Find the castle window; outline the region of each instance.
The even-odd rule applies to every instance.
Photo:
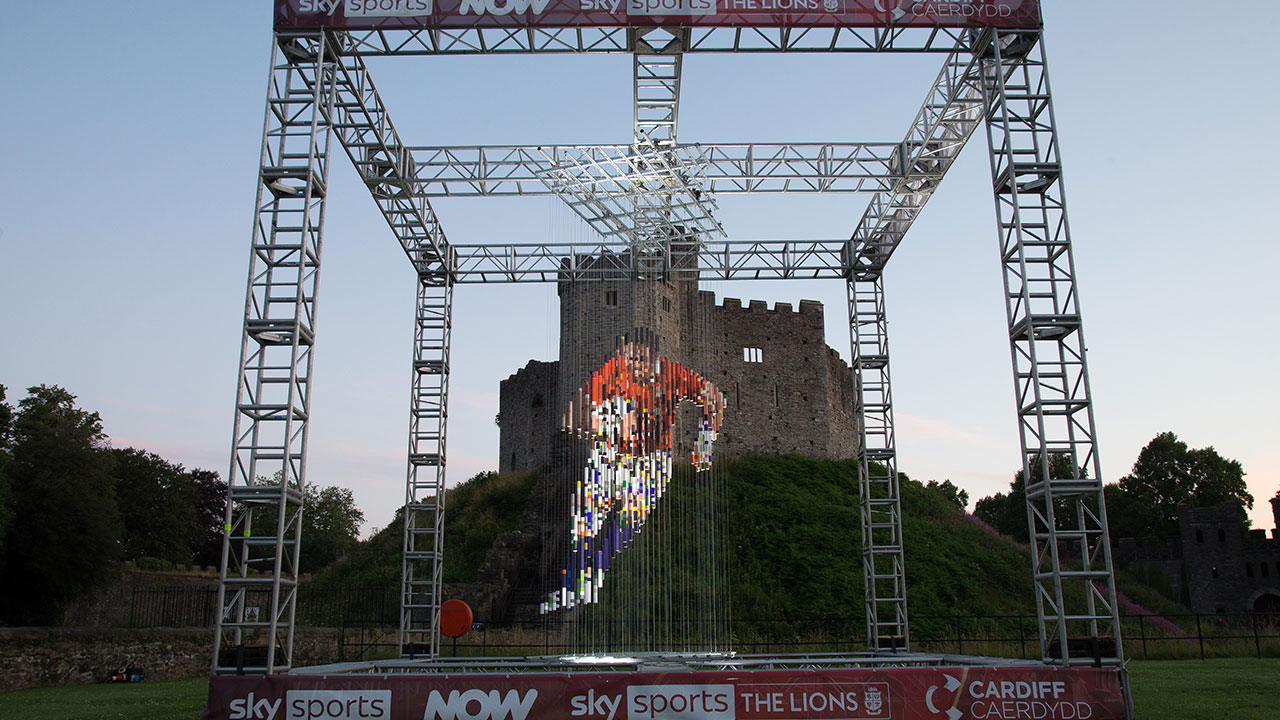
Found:
[[[744,362],[755,363],[759,363],[763,361],[763,348],[743,347],[743,356]]]
[[[1225,542],[1226,538],[1224,528],[1218,528],[1217,530],[1218,540],[1221,542]]]
[[[779,406],[780,402],[779,401],[779,387],[776,383],[773,390],[774,398],[774,402],[775,406]]]
[[[1195,533],[1196,537],[1196,543],[1203,543],[1204,541],[1203,531],[1201,529],[1197,529]]]
[[[662,297],[662,309],[665,311],[670,312],[672,307],[671,301],[669,297]]]
[[[1246,562],[1245,566],[1246,572],[1246,577],[1253,578],[1254,574],[1252,563]]]
[[[619,302],[618,295],[618,291],[614,290],[609,290],[604,293],[605,306],[618,306]]]
[[[1219,572],[1216,566],[1211,567],[1211,572],[1212,578],[1217,579],[1219,578]]]

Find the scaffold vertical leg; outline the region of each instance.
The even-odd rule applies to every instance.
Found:
[[[682,62],[682,53],[687,43],[688,29],[632,28],[634,102],[633,107],[634,133],[637,144],[652,143],[661,147],[671,147],[676,141]]]
[[[333,57],[320,34],[275,34],[251,253],[232,450],[213,662],[214,674],[287,672],[292,665],[295,616],[318,282],[331,131],[325,119],[333,101]]]
[[[1046,662],[1068,665],[1119,665],[1123,658],[1117,602],[1085,352],[1058,143],[1042,39],[1039,31],[989,33],[988,43],[977,49],[983,60],[983,90],[1021,444],[1042,656]]]
[[[439,611],[441,600],[447,409],[453,280],[446,270],[419,272],[413,358],[408,463],[403,543],[400,640],[402,657],[435,657],[439,649]]]
[[[868,649],[874,652],[908,650],[909,639],[903,554],[902,521],[892,407],[887,329],[882,274],[849,279],[848,284],[855,390],[855,420],[859,429],[859,497]]]

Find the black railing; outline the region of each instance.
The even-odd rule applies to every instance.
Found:
[[[1129,658],[1280,657],[1280,616],[1263,614],[1172,615],[1130,615],[1121,617],[1125,646]],[[296,620],[298,626],[340,629],[343,660],[397,655],[398,595],[394,589],[364,587],[314,588],[303,586],[299,589]],[[912,647],[914,651],[1030,658],[1039,658],[1039,637],[1036,617],[1021,615],[986,616],[911,616]],[[799,618],[734,618],[729,626],[733,651],[744,653],[805,653],[854,652],[865,648],[863,619],[857,615]],[[542,655],[577,651],[581,646],[569,640],[565,621],[542,618],[525,622],[493,623],[480,619],[463,639],[443,641],[442,654],[459,656]],[[129,627],[212,627],[217,613],[217,588],[176,587],[133,591]],[[676,638],[709,634],[687,622],[680,624],[661,623],[643,629],[659,637]],[[637,636],[637,620],[618,628],[617,636]]]

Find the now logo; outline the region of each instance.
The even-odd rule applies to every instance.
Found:
[[[447,701],[439,690],[431,690],[424,713],[424,720],[504,720],[509,716],[514,720],[525,720],[538,694],[536,689],[530,689],[522,695],[515,689],[509,689],[504,697],[499,690],[484,691],[477,689],[470,689],[465,691],[451,690]]]
[[[551,0],[462,0],[459,11],[460,14],[482,14],[487,13],[496,15],[517,14],[523,14],[531,11],[535,14],[541,14]]]

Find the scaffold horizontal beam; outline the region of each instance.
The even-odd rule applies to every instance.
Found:
[[[602,241],[576,243],[450,245],[456,254],[455,281],[461,283],[523,283],[632,277],[653,272],[652,258],[636,257],[624,240]],[[775,240],[741,241],[703,241],[696,272],[704,279],[838,279],[846,276],[845,259],[849,245],[848,240]],[[682,266],[681,273],[686,275],[694,271]]]
[[[344,36],[343,52],[348,55],[369,56],[558,53],[628,53],[634,50],[634,40],[627,27],[472,27],[444,29],[386,29],[348,31]],[[780,27],[708,27],[691,29],[686,53],[876,53],[950,53],[970,31],[953,27]]]
[[[894,167],[900,174],[891,187],[873,197],[853,234],[854,252],[853,270],[857,277],[870,280],[878,277],[918,215],[982,119],[982,96],[979,84],[981,68],[973,53],[961,46],[949,56],[921,106],[902,144],[902,161]],[[973,41],[978,42],[981,36],[974,36]]]
[[[672,149],[677,155],[698,157],[701,164],[700,179],[705,189],[713,194],[768,193],[865,193],[889,191],[905,180],[907,163],[901,161],[908,147],[902,142],[871,142],[863,143],[713,143],[676,144]],[[418,191],[428,197],[515,196],[555,195],[542,179],[560,167],[589,163],[617,162],[638,153],[632,145],[510,145],[409,147],[415,166]],[[924,167],[917,167],[915,173],[923,175]]]

